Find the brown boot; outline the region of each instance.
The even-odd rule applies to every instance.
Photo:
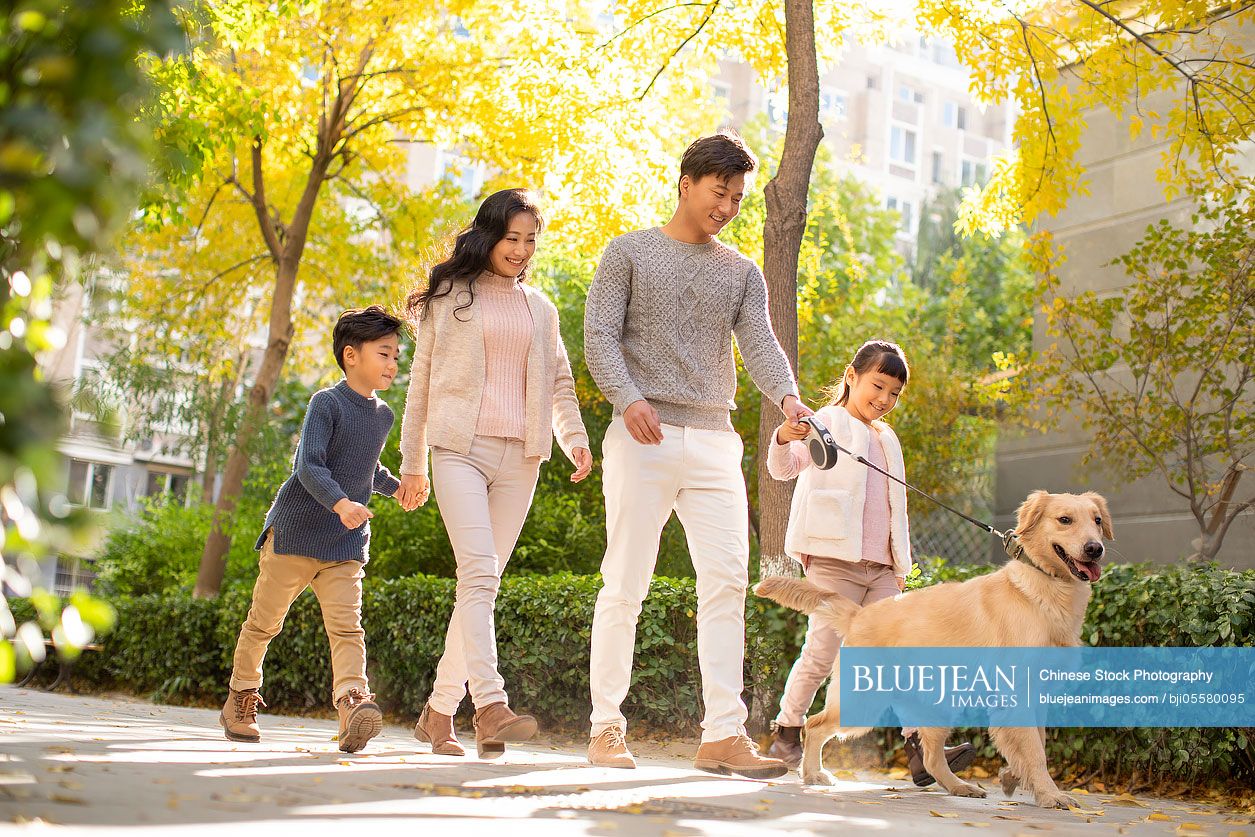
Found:
[[[914,784],[919,787],[926,787],[937,781],[928,772],[924,765],[922,749],[918,733],[915,733],[904,739],[903,745],[908,759],[908,768],[911,772]],[[969,767],[975,759],[975,749],[969,742],[964,742],[954,747],[944,749],[945,757],[951,771],[956,773]]]
[[[537,722],[531,715],[516,715],[505,702],[497,702],[477,710],[473,719],[476,736],[477,755],[481,758],[496,758],[505,752],[505,743],[526,741],[537,733]]]
[[[431,744],[431,753],[449,756],[465,756],[465,750],[457,740],[452,716],[437,712],[427,703],[424,708],[414,729],[414,735],[417,740]]]
[[[800,735],[802,727],[776,725],[773,734],[772,742],[767,753],[768,756],[783,761],[788,768],[795,769],[800,765],[803,751]]]
[[[220,721],[227,739],[232,741],[256,743],[260,741],[260,733],[257,721],[257,708],[266,706],[257,688],[238,690],[230,689],[229,694],[220,716]]]
[[[779,759],[765,757],[759,754],[754,743],[744,732],[737,735],[714,742],[704,742],[699,746],[694,762],[696,768],[705,771],[725,775],[734,773],[750,778],[762,779],[779,777],[787,773],[789,768]]]
[[[635,768],[637,764],[626,744],[624,731],[618,726],[610,726],[596,737],[591,739],[588,749],[588,762],[595,766],[629,769]]]
[[[373,700],[374,696],[353,687],[335,703],[339,714],[339,750],[351,754],[360,751],[370,739],[379,735],[382,730],[382,712]]]

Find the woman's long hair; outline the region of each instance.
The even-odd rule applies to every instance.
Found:
[[[459,282],[465,282],[470,297],[453,310],[455,316],[474,302],[474,282],[484,271],[491,269],[489,257],[492,250],[507,234],[510,222],[519,212],[528,212],[536,218],[539,232],[544,226],[543,217],[531,191],[516,188],[498,191],[483,201],[470,225],[456,236],[452,253],[449,257],[431,268],[426,286],[417,288],[408,295],[405,308],[407,316],[413,323],[425,317],[429,304],[434,300],[454,292]],[[527,272],[526,267],[519,278],[525,281]]]

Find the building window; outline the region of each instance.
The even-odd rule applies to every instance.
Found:
[[[982,184],[986,181],[987,177],[986,165],[982,162],[965,158],[961,163],[960,182],[962,186],[966,186]]]
[[[711,84],[712,97],[716,104],[721,105],[725,110],[729,110],[731,106],[731,98],[732,90],[731,85],[725,82],[717,81],[712,81]]]
[[[967,130],[966,108],[952,101],[945,101],[943,108],[943,122],[946,127],[955,128],[959,130]]]
[[[913,205],[911,201],[904,200],[900,199],[895,196],[889,196],[886,201],[886,207],[890,210],[898,212],[899,216],[899,232],[905,234],[910,234],[912,228],[913,216]]]
[[[821,117],[828,117],[834,119],[842,119],[846,116],[847,100],[845,94],[832,88],[821,88],[819,109]]]
[[[892,125],[891,129],[890,146],[890,160],[896,163],[912,166],[916,164],[916,143],[917,135],[915,131],[899,125]]]
[[[944,159],[942,151],[934,151],[932,154],[932,169],[931,178],[933,183],[944,183],[943,173],[944,169]]]
[[[95,509],[108,509],[110,504],[110,494],[113,465],[71,459],[67,498],[70,503]]]
[[[923,104],[924,100],[924,93],[906,84],[900,84],[897,93],[898,98],[902,101],[917,104]]]
[[[150,497],[165,495],[172,495],[180,504],[186,500],[189,476],[185,474],[171,473],[154,470],[149,470],[147,474],[146,495]]]

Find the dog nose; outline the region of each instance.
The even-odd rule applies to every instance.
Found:
[[[1103,554],[1104,550],[1103,543],[1096,541],[1089,541],[1084,547],[1084,553],[1087,558],[1092,559],[1099,559]]]

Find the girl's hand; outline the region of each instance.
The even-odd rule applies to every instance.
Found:
[[[591,472],[593,465],[593,458],[590,451],[586,448],[581,447],[573,449],[572,454],[573,459],[577,467],[575,471],[570,477],[572,483],[578,483],[585,479]]]
[[[775,437],[778,444],[785,445],[792,441],[799,441],[805,438],[810,430],[810,425],[799,421],[795,423],[787,420],[778,426],[775,433]]]
[[[900,576],[894,576],[900,593],[905,591],[905,578]]]

